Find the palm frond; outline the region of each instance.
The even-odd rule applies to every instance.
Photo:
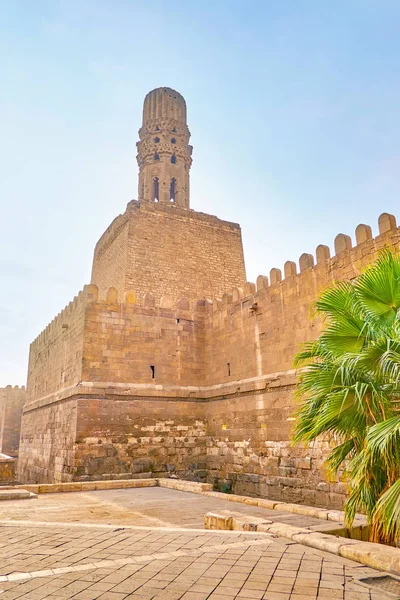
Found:
[[[393,543],[393,541],[400,539],[400,478],[382,494],[377,503],[373,515],[371,541],[378,541],[386,543]]]

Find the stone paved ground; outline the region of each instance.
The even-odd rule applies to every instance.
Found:
[[[148,526],[154,526],[203,528],[205,513],[214,510],[230,510],[294,525],[322,529],[328,525],[326,521],[304,516],[225,501],[192,493],[176,491],[166,488],[150,487],[146,488],[83,492],[48,494],[39,495],[35,500],[6,501],[1,503],[0,520],[24,520],[94,522]],[[331,528],[336,528],[338,524],[332,523]]]
[[[200,523],[209,507],[203,504],[203,499],[212,502],[211,508],[224,508],[221,502],[195,495],[157,488],[150,488],[156,492],[153,496],[145,493],[151,490],[125,490],[131,495],[109,492],[57,494],[40,496],[37,500],[1,503],[0,550],[0,600],[28,599],[121,600],[126,599],[149,600],[241,600],[384,600],[384,594],[372,592],[355,581],[360,577],[378,573],[351,561],[266,534],[235,532],[214,532],[193,528],[192,522]],[[108,525],[103,522],[127,518],[129,504],[135,508],[130,520],[159,519],[158,526]],[[70,510],[79,523],[67,522]],[[5,520],[22,515],[23,521]],[[168,519],[174,526],[161,527]],[[260,509],[243,507],[247,512]],[[90,518],[99,522],[88,524]]]

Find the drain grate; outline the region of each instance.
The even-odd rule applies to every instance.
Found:
[[[369,587],[369,588],[378,589],[384,592],[389,595],[393,598],[400,598],[400,580],[389,575],[382,576],[378,576],[370,577],[359,579],[359,582]]]

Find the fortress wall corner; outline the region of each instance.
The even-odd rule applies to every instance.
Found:
[[[23,407],[26,401],[26,391],[24,386],[17,386],[13,387],[10,385],[4,388],[0,388],[0,452],[14,458],[18,458],[19,448],[20,434],[22,413]]]

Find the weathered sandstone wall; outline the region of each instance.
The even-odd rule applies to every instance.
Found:
[[[99,294],[95,285],[89,285],[32,345],[29,370],[30,402],[24,409],[20,462],[22,481],[55,481],[123,475],[128,476],[143,472],[176,472],[185,477],[207,479],[220,487],[230,487],[237,492],[320,505],[341,506],[345,491],[341,482],[326,482],[323,460],[329,449],[329,441],[321,441],[309,448],[292,447],[289,440],[293,416],[293,393],[295,372],[291,371],[293,358],[303,341],[317,338],[322,323],[310,320],[310,310],[319,293],[334,281],[353,278],[376,257],[384,246],[400,248],[400,233],[392,216],[384,214],[379,219],[380,235],[373,239],[369,226],[359,225],[356,231],[357,245],[352,249],[350,237],[340,234],[335,241],[335,256],[330,258],[327,246],[317,247],[315,265],[312,255],[301,255],[299,274],[293,261],[285,263],[284,280],[278,268],[271,271],[269,279],[261,275],[255,284],[247,283],[211,300],[177,299],[158,290],[155,295],[125,288],[121,294],[113,287]],[[144,220],[169,218],[175,208],[154,211],[134,204]],[[155,254],[150,261],[155,270]],[[161,257],[161,272],[166,263]],[[151,285],[162,286],[153,280]]]
[[[25,386],[17,387],[8,386],[4,388],[0,388],[0,453],[16,458],[18,457],[20,435],[22,412],[26,399]]]
[[[74,478],[75,466],[74,462],[75,452],[74,446],[76,438],[77,418],[77,402],[75,398],[67,399],[60,401],[33,403],[25,405],[22,422],[18,466],[18,480],[24,483],[36,483],[41,482],[45,483],[70,481]]]
[[[118,302],[117,291],[112,287],[107,294],[107,299],[88,303],[86,308],[83,347],[83,381],[154,384],[199,385],[204,379],[204,330],[202,319],[204,308],[201,303],[190,311],[189,299],[183,298],[174,305],[170,297],[164,296],[157,307],[153,295],[146,294],[141,305],[137,304],[135,295],[129,291],[125,296],[125,302]],[[95,285],[87,287],[95,291]]]
[[[84,324],[84,318],[87,298],[85,292],[81,291],[65,309],[59,313],[40,335],[33,341],[30,347],[28,371],[27,389],[28,397],[27,402],[31,402],[38,398],[44,397],[66,387],[76,384],[81,380]]]
[[[139,397],[132,400],[129,396],[125,398],[112,398],[108,399],[92,397],[78,400],[78,418],[77,437],[75,447],[75,479],[83,479],[107,477],[121,477],[146,473],[156,476],[174,473],[181,477],[191,479],[206,479],[206,425],[203,406],[195,402]]]
[[[316,251],[316,265],[312,255],[304,254],[299,258],[300,270],[298,274],[296,263],[289,261],[285,263],[283,280],[281,270],[271,269],[270,278],[261,275],[257,279],[257,285],[247,282],[244,287],[230,290],[220,299],[214,299],[213,307],[205,321],[206,333],[206,384],[214,384],[260,376],[291,369],[294,357],[303,342],[315,339],[321,330],[321,323],[312,319],[311,309],[313,304],[321,292],[336,281],[351,280],[378,256],[380,250],[386,246],[400,249],[400,232],[392,215],[383,214],[379,220],[380,235],[372,239],[371,227],[359,224],[356,231],[357,245],[352,249],[350,237],[339,233],[335,241],[335,255],[331,259],[328,246],[319,246]]]
[[[345,488],[339,481],[327,483],[323,460],[329,450],[329,440],[320,440],[310,448],[292,447],[290,441],[293,410],[294,377],[290,373],[294,356],[303,342],[315,339],[321,330],[321,322],[311,319],[311,308],[320,293],[335,281],[351,280],[376,258],[383,247],[390,247],[398,250],[400,246],[400,233],[393,216],[385,214],[379,218],[379,235],[373,240],[370,226],[358,225],[356,232],[357,245],[352,249],[350,237],[340,234],[335,241],[335,256],[330,259],[328,247],[322,245],[317,248],[317,265],[310,254],[300,256],[300,273],[296,273],[296,264],[290,261],[285,264],[283,281],[280,270],[272,269],[269,279],[260,275],[256,284],[246,283],[243,289],[235,289],[214,301],[205,320],[206,338],[206,384],[213,386],[229,383],[231,389],[237,384],[236,394],[209,403],[207,410],[208,434],[208,469],[210,479],[220,486],[232,486],[236,493],[249,493],[310,504],[341,506],[345,497]],[[273,379],[266,390],[263,382],[266,375]]]
[[[234,223],[223,221],[214,216],[162,203],[130,201],[125,213],[116,219],[99,241],[95,250],[92,275],[92,283],[97,285],[102,299],[109,287],[115,287],[122,300],[126,291],[134,290],[138,298],[149,292],[155,296],[157,302],[166,294],[176,301],[183,296],[194,302],[199,298],[218,296],[235,286],[244,284],[246,279],[240,226]]]
[[[115,287],[123,296],[126,288],[126,280],[128,268],[128,246],[129,224],[129,212],[127,211],[115,219],[104,233],[96,245],[94,256],[92,271],[92,282],[97,284],[102,295],[111,287]]]

